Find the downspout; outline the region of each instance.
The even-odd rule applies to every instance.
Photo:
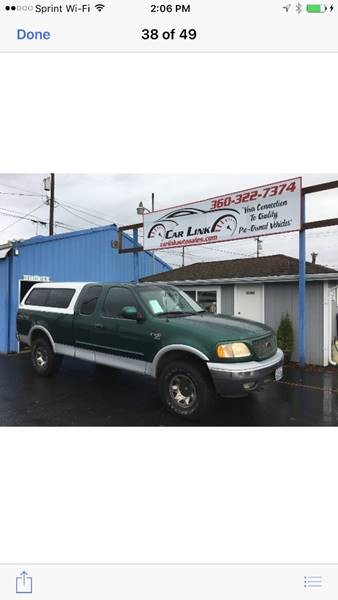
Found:
[[[330,335],[329,339],[331,340],[332,332],[332,304],[334,297],[334,293],[338,288],[338,286],[334,287],[334,288],[330,289],[329,298],[329,319]],[[338,363],[332,360],[332,345],[330,340],[329,354],[328,361],[330,365],[334,366],[338,366]]]

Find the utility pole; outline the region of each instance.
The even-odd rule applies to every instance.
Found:
[[[152,270],[153,276],[155,273],[155,253],[153,250],[152,255]],[[152,201],[151,208],[152,206],[151,210],[152,214],[154,212],[155,202],[155,195],[153,192],[151,198]]]
[[[255,238],[257,246],[256,249],[256,257],[258,258],[260,256],[260,252],[262,249],[262,242],[258,236],[257,238]]]
[[[50,236],[54,235],[54,218],[55,196],[55,174],[51,172],[50,177],[50,191],[49,212],[49,234]]]

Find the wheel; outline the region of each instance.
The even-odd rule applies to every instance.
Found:
[[[52,349],[50,344],[47,340],[43,338],[39,338],[33,342],[31,353],[31,357],[33,369],[41,376],[47,377],[52,375],[54,373],[60,368],[62,361],[62,356],[55,354]]]
[[[164,367],[159,376],[159,388],[161,397],[164,404],[169,410],[173,414],[193,420],[198,419],[207,413],[213,408],[215,401],[215,392],[209,375],[204,365],[193,362],[184,361],[170,363]]]

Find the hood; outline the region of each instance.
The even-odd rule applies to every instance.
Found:
[[[241,318],[221,314],[213,315],[209,313],[203,313],[185,317],[169,317],[171,324],[175,323],[178,327],[196,331],[196,327],[206,335],[216,336],[220,340],[225,339],[230,341],[245,340],[253,339],[267,335],[272,332],[271,328],[265,324]]]

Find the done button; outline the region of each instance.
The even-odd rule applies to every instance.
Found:
[[[17,29],[17,39],[20,40],[48,40],[52,37],[49,31],[29,31],[22,29]]]

